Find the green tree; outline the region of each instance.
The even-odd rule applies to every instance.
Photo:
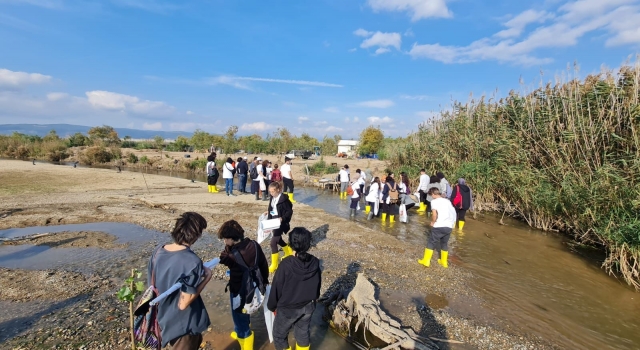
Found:
[[[288,129],[284,128],[278,128],[277,131],[280,140],[278,152],[281,153],[286,153],[291,150],[290,149],[292,142],[292,136]]]
[[[78,132],[69,137],[67,141],[68,146],[71,147],[85,146],[89,144],[89,139],[81,133]]]
[[[164,147],[164,138],[158,135],[154,137],[154,146],[158,149],[162,150]]]
[[[60,138],[55,130],[51,130],[48,134],[43,137],[43,141],[48,142],[55,141],[59,141],[60,139]]]
[[[338,150],[337,143],[335,139],[327,136],[325,135],[320,145],[321,153],[323,155],[336,155]]]
[[[362,154],[370,154],[378,152],[382,146],[384,138],[384,134],[379,127],[369,126],[362,131],[360,135],[360,141],[358,153]]]
[[[208,149],[213,142],[214,144],[214,139],[212,135],[200,129],[196,129],[193,134],[190,140],[190,145],[197,149]]]
[[[95,143],[97,142],[108,146],[117,145],[121,142],[117,132],[113,127],[105,125],[102,126],[91,128],[88,132],[89,138]]]
[[[181,151],[181,152],[186,150],[188,148],[189,144],[189,139],[184,136],[180,135],[175,140],[173,149],[176,150]]]
[[[236,152],[237,150],[237,140],[236,136],[238,131],[238,127],[234,125],[231,125],[227,130],[224,136],[223,145],[223,151],[227,154],[231,154]]]

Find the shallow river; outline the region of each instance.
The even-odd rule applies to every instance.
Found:
[[[471,219],[470,214],[463,232],[455,231],[455,242],[451,259],[453,264],[472,272],[475,277],[471,284],[483,301],[480,306],[467,306],[461,300],[438,301],[448,305],[452,314],[468,315],[536,336],[561,348],[572,349],[640,349],[640,294],[636,293],[623,282],[609,276],[599,266],[603,257],[596,254],[578,254],[570,251],[567,238],[534,230],[514,220],[505,220],[505,225],[498,225],[499,218],[492,215],[479,215],[477,219]],[[358,212],[356,219],[360,224],[379,229],[411,244],[424,246],[426,239],[427,217],[410,210],[409,223],[381,224],[379,220],[366,221],[364,211]],[[296,188],[296,200],[338,216],[348,218],[349,210],[347,201],[339,199],[338,194],[313,188]],[[205,181],[205,177],[186,174],[148,171],[148,173]],[[336,335],[331,335],[322,348],[337,348]],[[317,328],[322,323],[316,323],[316,333],[326,335],[326,328]],[[227,305],[223,299],[217,303]]]

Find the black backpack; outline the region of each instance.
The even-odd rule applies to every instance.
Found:
[[[253,166],[255,167],[252,167],[250,171],[250,175],[251,179],[257,179],[258,175],[257,166]]]
[[[236,263],[242,267],[244,271],[242,278],[241,286],[238,294],[240,298],[240,306],[234,310],[241,311],[244,313],[251,314],[258,310],[264,301],[266,286],[262,278],[258,263],[258,251],[260,248],[258,244],[254,241],[251,243],[255,245],[256,252],[254,266],[248,267],[240,253],[237,249],[232,250]]]

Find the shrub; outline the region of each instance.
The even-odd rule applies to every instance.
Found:
[[[140,159],[140,163],[145,164],[149,164],[150,162],[149,158],[145,155],[143,155]]]
[[[81,159],[82,162],[89,165],[103,163],[109,163],[113,158],[113,154],[107,149],[101,146],[94,146],[88,148],[85,150]]]
[[[128,163],[133,164],[137,163],[139,160],[137,156],[133,153],[128,153],[127,157],[127,161]]]

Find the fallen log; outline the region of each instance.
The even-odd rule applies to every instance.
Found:
[[[328,306],[331,318],[330,325],[339,333],[362,346],[390,349],[425,350],[440,349],[435,343],[428,339],[418,336],[411,328],[402,328],[401,324],[387,315],[379,306],[379,302],[375,298],[375,287],[363,274],[359,272],[355,286],[346,298],[332,300]]]

